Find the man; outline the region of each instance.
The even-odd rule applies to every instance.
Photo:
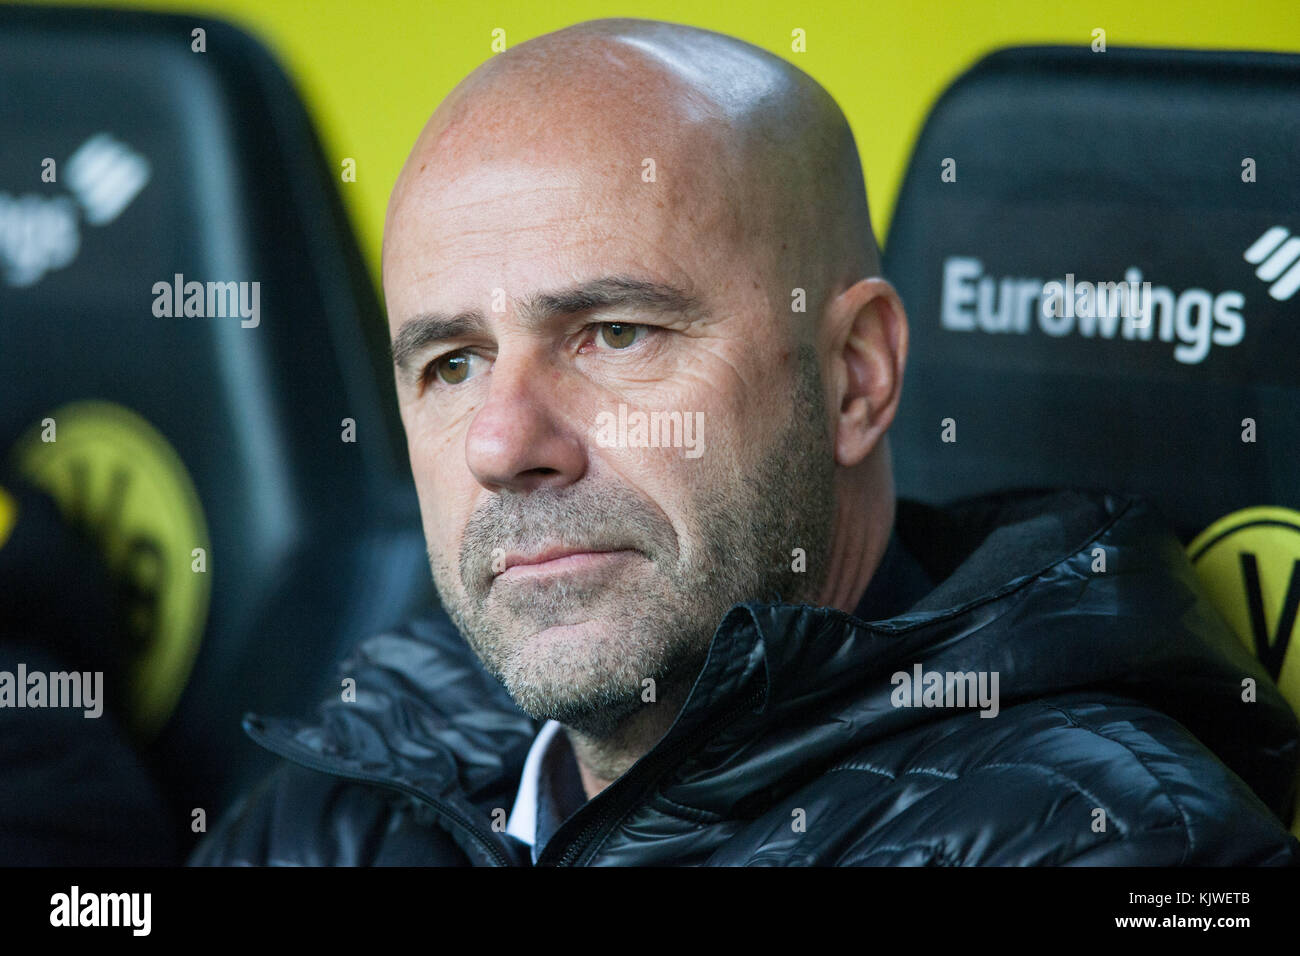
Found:
[[[249,717],[249,735],[289,761],[235,806],[194,857],[197,863],[418,864],[1283,864],[1300,860],[1300,846],[1283,828],[1297,766],[1297,719],[1205,602],[1178,545],[1140,503],[1098,493],[1008,494],[938,511],[895,501],[886,433],[897,409],[909,335],[902,302],[880,273],[854,138],[836,104],[814,81],[778,58],[721,34],[651,21],[605,19],[542,36],[484,63],[442,102],[417,141],[390,198],[383,269],[400,402],[435,583],[453,625],[434,617],[362,643],[343,669],[356,691],[323,704],[319,724]]]

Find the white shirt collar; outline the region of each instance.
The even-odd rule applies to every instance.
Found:
[[[556,734],[563,728],[556,720],[548,720],[537,734],[526,757],[518,793],[506,826],[506,832],[531,846],[535,843],[539,778],[545,756]]]

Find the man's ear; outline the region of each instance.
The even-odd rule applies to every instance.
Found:
[[[908,323],[902,303],[894,287],[882,278],[863,279],[841,293],[831,303],[825,328],[830,337],[835,447],[836,465],[852,468],[870,455],[892,423],[899,401],[908,346]]]

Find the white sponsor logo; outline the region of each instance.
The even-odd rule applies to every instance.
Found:
[[[1260,280],[1273,283],[1269,289],[1270,296],[1279,301],[1285,301],[1291,298],[1300,287],[1300,237],[1290,236],[1286,227],[1274,226],[1266,230],[1246,251],[1243,257],[1248,263],[1258,266],[1255,273]]]
[[[150,179],[150,166],[147,160],[106,133],[99,133],[88,140],[69,158],[67,176],[70,189],[82,205],[89,223],[98,226],[114,221]]]
[[[146,159],[104,132],[88,139],[68,160],[66,180],[73,197],[32,194],[17,196],[0,193],[0,276],[12,287],[27,287],[36,283],[49,271],[67,266],[75,259],[80,247],[78,207],[82,210],[88,223],[97,226],[105,225],[117,218],[149,181],[150,165]]]
[[[48,271],[64,267],[73,261],[80,247],[77,206],[66,196],[45,197],[35,194],[14,197],[0,192],[0,273],[8,285],[21,288],[33,285]]]
[[[944,260],[940,324],[945,330],[1027,334],[1035,324],[1042,333],[1056,338],[1076,333],[1082,337],[1175,343],[1172,356],[1183,364],[1198,364],[1208,355],[1212,345],[1227,347],[1239,344],[1245,335],[1245,323],[1240,311],[1245,301],[1242,293],[1230,290],[1215,294],[1196,287],[1179,292],[1145,281],[1136,266],[1126,270],[1123,282],[1076,282],[1071,272],[1062,281],[985,275],[980,259],[954,256]]]

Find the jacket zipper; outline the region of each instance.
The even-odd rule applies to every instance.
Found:
[[[742,702],[722,717],[693,732],[673,747],[660,754],[641,776],[656,782],[680,753],[695,747],[733,722],[749,710],[753,709],[764,699],[765,691],[761,685]],[[641,787],[635,787],[625,791],[630,795],[601,813],[579,833],[578,837],[567,847],[557,864],[561,866],[572,866],[588,847],[606,836],[640,799]]]
[[[325,759],[312,757],[292,751],[274,742],[259,729],[254,733],[250,733],[256,743],[282,757],[307,768],[326,773],[339,778],[373,784],[397,791],[412,797],[431,808],[468,833],[496,860],[498,866],[511,866],[511,862],[485,831],[474,824],[453,808],[437,800],[414,786],[382,776],[361,771],[342,770],[336,765]]]

